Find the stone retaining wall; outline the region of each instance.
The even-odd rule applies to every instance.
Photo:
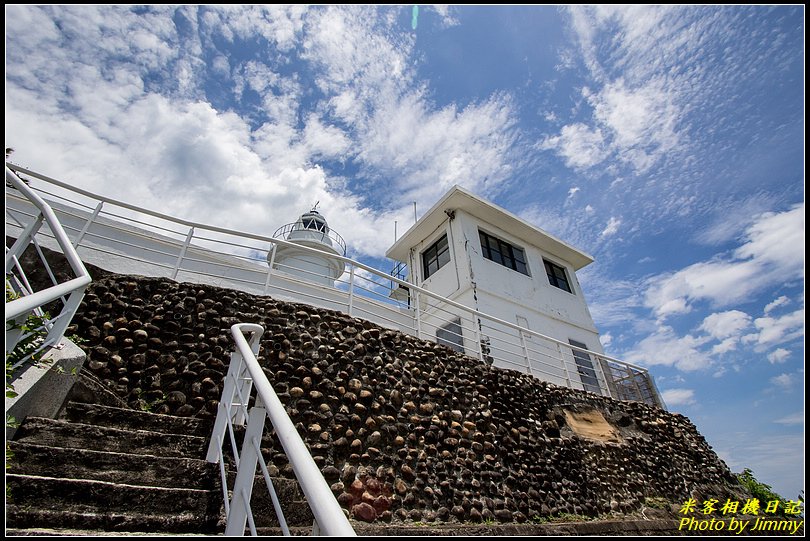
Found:
[[[591,516],[634,512],[642,507],[646,498],[662,498],[675,504],[690,497],[741,498],[735,478],[687,418],[638,403],[621,402],[541,382],[525,374],[484,365],[450,349],[335,312],[214,287],[149,278],[112,275],[93,282],[73,323],[88,353],[87,368],[134,408],[183,416],[213,417],[232,348],[229,327],[236,323],[257,323],[266,327],[259,360],[342,505],[360,520],[477,521],[521,522],[563,513]],[[264,451],[280,475],[293,475],[277,443],[267,437]]]

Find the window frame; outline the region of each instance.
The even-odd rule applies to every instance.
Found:
[[[531,276],[527,261],[525,249],[493,235],[479,228],[479,241],[484,258],[526,276]]]
[[[566,267],[553,262],[543,257],[544,268],[550,285],[568,293],[574,294],[571,281]],[[561,271],[563,275],[562,279],[556,274],[555,270]],[[566,287],[562,287],[560,284],[560,279],[564,283]]]
[[[448,237],[446,232],[420,254],[421,260],[422,280],[426,280],[451,261],[450,249]],[[438,245],[444,241],[444,249],[440,251]],[[430,271],[430,265],[435,262],[436,268]],[[443,262],[442,260],[446,253],[446,258]]]

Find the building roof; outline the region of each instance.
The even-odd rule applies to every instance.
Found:
[[[410,249],[431,234],[447,217],[445,210],[462,210],[505,231],[520,240],[568,263],[578,270],[593,262],[592,257],[502,208],[481,198],[456,184],[387,250],[386,256],[397,261],[407,262]]]

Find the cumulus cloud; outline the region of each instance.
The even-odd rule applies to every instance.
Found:
[[[786,391],[792,390],[795,383],[795,375],[784,373],[780,374],[780,375],[770,378],[770,382],[776,387],[781,390]]]
[[[661,394],[664,401],[667,406],[690,405],[695,403],[694,391],[692,389],[678,388],[663,390]]]
[[[497,193],[518,162],[513,154],[517,135],[510,95],[496,93],[477,102],[433,106],[427,84],[415,77],[412,34],[392,31],[398,8],[269,6],[210,7],[64,6],[9,6],[6,17],[16,29],[7,44],[6,140],[16,148],[15,159],[31,168],[103,194],[190,219],[257,233],[270,233],[320,200],[331,226],[344,235],[357,254],[382,256],[391,237],[378,234],[398,219],[403,222],[414,199],[424,208],[456,182],[485,195]],[[373,184],[385,185],[383,201],[368,202]],[[452,9],[437,8],[445,24],[452,24]],[[230,49],[238,40],[243,53],[232,56]],[[358,177],[344,178],[347,162]]]
[[[784,363],[790,355],[790,351],[786,349],[782,348],[778,348],[767,355],[767,360],[772,364],[777,364]]]
[[[788,304],[790,301],[787,296],[782,295],[770,303],[765,306],[764,311],[765,314],[768,314],[775,309],[781,306]]]
[[[739,337],[741,332],[751,325],[751,317],[747,314],[738,310],[731,310],[723,312],[714,313],[704,319],[700,329],[708,333],[714,338],[719,339],[723,339],[731,337]]]
[[[563,158],[567,166],[577,169],[587,169],[603,161],[609,154],[601,130],[590,128],[581,122],[564,126],[559,135],[547,137],[537,147],[544,150],[554,150]]]
[[[668,326],[662,326],[654,333],[641,340],[634,348],[624,354],[624,360],[646,366],[653,366],[657,365],[672,366],[683,371],[694,371],[708,368],[712,363],[711,357],[703,348],[710,339],[709,338],[690,335],[678,336],[674,329]]]

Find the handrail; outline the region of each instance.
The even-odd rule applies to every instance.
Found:
[[[35,206],[40,213],[23,231],[11,247],[6,249],[5,258],[5,275],[13,274],[14,267],[22,274],[21,278],[27,283],[19,263],[19,259],[30,243],[34,244],[46,269],[54,283],[52,287],[34,292],[22,287],[22,297],[5,302],[6,322],[14,321],[60,298],[63,300],[63,307],[59,315],[46,322],[47,335],[37,350],[59,342],[71,320],[83,297],[84,291],[91,281],[91,277],[70,241],[59,220],[50,206],[15,173],[7,164],[5,170],[6,183],[9,183]],[[54,276],[37,243],[36,236],[43,224],[47,225],[75,276],[72,280],[56,284]],[[10,341],[7,333],[6,353],[13,350],[20,335],[12,336]]]
[[[226,431],[229,431],[229,438],[235,446],[233,425],[248,419],[241,454],[234,450],[238,470],[233,490],[233,497],[229,503],[226,496],[227,522],[225,535],[243,535],[246,521],[255,536],[255,524],[250,507],[250,501],[257,462],[264,461],[259,451],[265,416],[269,419],[293,469],[315,519],[314,530],[324,535],[356,536],[354,531],[278,397],[264,373],[256,358],[264,328],[259,325],[243,323],[230,327],[237,348],[232,356],[206,460],[220,463],[220,468],[224,467],[222,448]],[[256,392],[255,406],[247,412],[251,386]],[[272,484],[268,484],[276,511],[280,511]],[[278,518],[284,532],[289,535],[282,515]],[[269,483],[266,467],[262,465],[263,474]],[[245,333],[251,333],[250,341],[245,339]]]
[[[340,255],[280,238],[275,238],[208,225],[172,217],[89,192],[15,165],[8,164],[14,169],[76,193],[143,214],[187,226],[191,229],[183,247],[188,247],[194,230],[203,230],[271,244],[274,254],[278,246],[295,247],[298,253],[313,254],[339,261],[349,266],[350,276],[348,286],[350,293],[361,288],[354,285],[362,270],[391,284],[391,292],[395,289],[394,283],[409,291],[408,308],[414,320],[412,328],[402,329],[423,338],[425,327],[439,327],[425,319],[431,317],[430,310],[440,310],[449,314],[448,308],[453,308],[464,314],[473,329],[475,345],[487,338],[481,335],[480,324],[492,325],[495,332],[503,333],[507,329],[512,335],[511,340],[518,342],[521,335],[549,343],[562,351],[579,351],[599,360],[617,363],[627,368],[648,375],[648,371],[644,368],[598,352],[578,347],[528,328],[493,316],[439,295],[398,277]],[[484,349],[490,346],[476,346],[465,348],[473,355],[477,355],[483,359],[490,356]],[[353,299],[350,294],[348,301],[348,312],[352,314],[363,309],[356,304],[352,310]],[[266,293],[274,269],[271,265],[266,278],[264,292]],[[565,358],[560,357],[555,361],[562,364],[561,368],[567,371]],[[181,252],[180,257],[174,266],[178,270],[185,252]],[[424,303],[428,300],[433,301],[425,308],[420,307],[419,298]],[[606,392],[611,395],[610,386],[605,380]],[[594,366],[596,372],[603,372],[600,366]],[[198,272],[186,268],[186,272]],[[603,379],[607,380],[606,374],[602,373]],[[493,336],[493,340],[503,340]],[[280,292],[286,290],[279,286]],[[507,363],[512,362],[502,358]]]

